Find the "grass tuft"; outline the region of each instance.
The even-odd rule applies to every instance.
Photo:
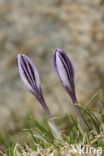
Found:
[[[15,139],[13,139],[12,144],[8,145],[7,141],[5,139],[1,134],[0,136],[0,140],[2,140],[3,145],[7,151],[6,154],[0,153],[0,155],[5,156],[34,156],[53,156],[61,156],[80,155],[79,151],[81,150],[79,149],[83,149],[86,154],[86,148],[89,152],[90,148],[92,148],[91,155],[93,156],[95,153],[94,149],[98,150],[99,146],[102,151],[102,154],[100,155],[104,155],[104,99],[100,97],[104,97],[104,90],[100,88],[97,92],[88,102],[84,107],[78,104],[79,109],[81,113],[83,119],[86,125],[86,131],[84,132],[84,136],[81,135],[78,123],[77,122],[74,118],[73,116],[68,116],[67,114],[64,116],[60,118],[56,118],[56,123],[61,129],[61,134],[62,140],[60,141],[55,139],[52,134],[49,128],[48,124],[48,120],[44,119],[43,122],[45,124],[40,123],[33,118],[31,114],[27,114],[22,131],[17,135],[21,135],[22,140],[24,140],[22,144],[16,143],[15,144]],[[90,106],[94,104],[95,99],[96,100],[98,101],[98,104],[95,109]],[[71,152],[74,147],[74,152],[75,152],[76,149],[76,153]],[[101,96],[98,95],[100,94]]]

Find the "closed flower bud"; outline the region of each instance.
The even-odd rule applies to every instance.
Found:
[[[34,64],[31,60],[30,58],[23,54],[19,54],[17,57],[17,61],[18,69],[20,76],[22,80],[25,85],[32,93],[38,100],[41,104],[49,119],[49,124],[53,134],[56,138],[61,139],[60,133],[59,133],[53,120],[52,119],[52,115],[51,115],[49,110],[44,99],[43,95],[41,90],[40,79],[39,75],[38,70]]]
[[[54,55],[53,61],[54,69],[56,73],[60,79],[64,87],[70,96],[73,102],[76,103],[75,89],[74,78],[74,70],[71,62],[67,56],[62,50],[57,48]]]
[[[33,63],[30,58],[29,59],[26,55],[22,54],[19,54],[17,58],[17,60],[18,70],[21,78],[23,82],[30,91],[38,98],[40,97],[41,93],[40,79],[38,71],[36,67]]]
[[[68,57],[65,53],[65,52],[60,49],[57,48],[55,51],[54,57],[53,59],[53,63],[54,69],[56,73],[60,79],[65,89],[71,98],[73,102],[76,113],[78,117],[78,121],[79,119],[82,124],[83,120],[79,111],[78,107],[76,103],[77,103],[77,101],[75,93],[74,75],[74,69],[72,64]]]

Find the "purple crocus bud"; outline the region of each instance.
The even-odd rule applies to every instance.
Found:
[[[52,119],[52,116],[46,104],[41,90],[40,79],[39,75],[38,70],[34,64],[31,60],[30,58],[23,54],[19,54],[17,57],[17,64],[19,73],[22,80],[25,85],[30,91],[37,99],[41,104],[49,119],[49,124],[53,134],[54,134],[55,137],[59,139],[60,138],[61,138],[54,122]]]
[[[76,103],[75,87],[74,80],[74,70],[71,62],[67,56],[62,50],[57,48],[54,55],[53,61],[54,69],[56,73],[60,79],[65,89],[66,89],[70,96],[74,104],[75,103]]]
[[[76,96],[75,93],[74,75],[74,69],[72,64],[68,57],[63,50],[62,50],[58,48],[55,51],[54,57],[53,60],[54,69],[56,73],[60,79],[62,83],[62,84],[67,92],[70,96],[74,104],[75,109],[77,114],[80,121],[82,120],[80,113],[76,104],[77,102]]]
[[[26,86],[36,97],[37,98],[39,99],[41,94],[40,78],[39,75],[38,71],[36,67],[33,63],[30,58],[29,59],[26,55],[22,54],[19,54],[17,57],[17,61],[18,69],[20,76],[23,82]]]

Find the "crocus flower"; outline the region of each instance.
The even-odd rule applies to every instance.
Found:
[[[80,113],[76,104],[77,102],[75,91],[74,75],[74,69],[72,64],[68,57],[63,50],[62,50],[58,48],[55,51],[54,57],[53,59],[53,63],[54,69],[56,73],[60,79],[62,83],[62,84],[67,92],[71,98],[73,102],[76,112],[78,116],[78,118],[81,122],[82,120],[82,118]]]
[[[41,104],[49,119],[49,124],[52,131],[55,137],[59,138],[57,139],[61,138],[54,122],[52,119],[52,117],[51,113],[50,113],[48,108],[45,102],[42,92],[40,83],[40,79],[39,75],[38,70],[34,64],[31,60],[30,58],[23,54],[19,54],[17,57],[17,64],[19,73],[22,80],[25,85],[30,91],[37,99]]]

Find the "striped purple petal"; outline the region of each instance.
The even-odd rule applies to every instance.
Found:
[[[26,86],[36,97],[41,96],[39,95],[41,92],[40,79],[38,71],[36,67],[33,63],[30,58],[29,59],[26,55],[22,54],[19,54],[17,57],[17,61],[18,69],[20,76],[23,82]]]
[[[72,100],[73,100],[74,104],[76,101],[75,91],[74,78],[74,69],[72,64],[68,57],[65,53],[65,52],[60,49],[57,48],[55,51],[54,57],[53,59],[53,63],[54,69],[56,73],[60,79],[64,87],[70,95]]]

